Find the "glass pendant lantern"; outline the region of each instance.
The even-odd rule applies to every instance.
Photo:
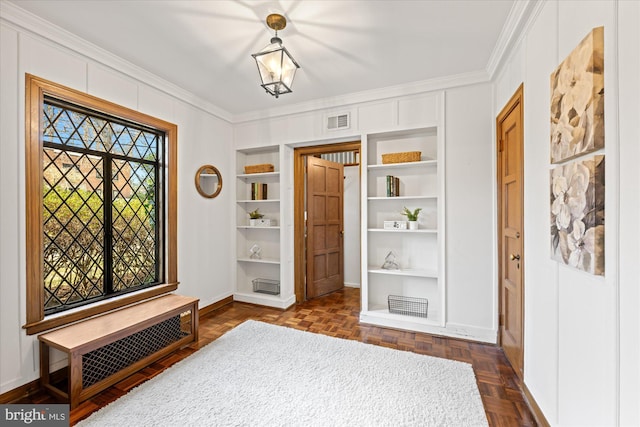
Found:
[[[261,86],[269,93],[277,98],[282,94],[290,93],[295,74],[299,66],[289,52],[282,44],[282,40],[277,36],[277,32],[286,27],[286,20],[282,15],[276,14],[272,14],[267,17],[266,21],[268,26],[275,30],[275,36],[271,39],[269,44],[259,52],[251,55],[256,61],[262,83]]]

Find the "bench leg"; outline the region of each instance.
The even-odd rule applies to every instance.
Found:
[[[82,355],[74,354],[69,354],[69,397],[70,409],[73,409],[79,405],[80,394],[82,390]]]
[[[199,319],[199,315],[197,307],[197,301],[193,304],[192,309],[192,332],[194,339],[194,343],[198,344],[198,333]]]
[[[44,388],[50,384],[50,366],[49,347],[45,342],[40,341],[39,345],[40,357],[40,368],[41,386]]]

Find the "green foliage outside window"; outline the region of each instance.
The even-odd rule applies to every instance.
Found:
[[[44,106],[45,125],[43,147],[43,176],[44,180],[43,203],[43,268],[45,313],[53,313],[92,301],[158,283],[160,279],[160,226],[157,209],[156,172],[159,166],[161,136],[147,129],[140,129],[134,124],[94,116],[89,112],[81,111],[53,102]]]

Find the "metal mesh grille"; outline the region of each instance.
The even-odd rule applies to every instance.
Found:
[[[391,313],[411,316],[427,318],[428,300],[424,298],[403,296],[389,295],[388,300],[389,312]]]
[[[86,388],[98,382],[148,356],[188,335],[187,329],[179,314],[162,322],[83,355],[82,365],[83,369],[83,388]]]

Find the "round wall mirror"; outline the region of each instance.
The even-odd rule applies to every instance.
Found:
[[[205,198],[215,198],[221,191],[223,182],[222,177],[218,169],[211,165],[205,165],[199,168],[195,176],[195,183],[198,193]]]

